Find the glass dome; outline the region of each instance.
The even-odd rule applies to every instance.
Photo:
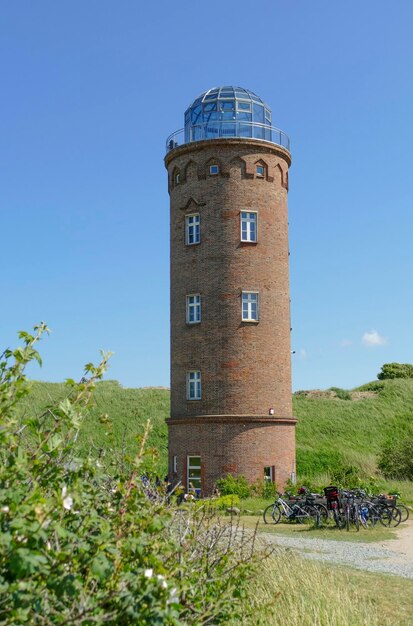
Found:
[[[251,91],[238,87],[225,86],[210,89],[195,99],[185,112],[185,142],[189,142],[220,137],[248,137],[267,140],[271,141],[271,111],[261,98]]]

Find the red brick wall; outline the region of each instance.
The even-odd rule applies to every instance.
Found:
[[[287,422],[266,420],[254,421],[250,418],[244,421],[234,420],[212,422],[208,419],[193,420],[174,420],[169,425],[169,452],[171,461],[169,469],[169,476],[175,482],[181,479],[186,489],[186,457],[201,455],[202,479],[202,495],[210,495],[217,479],[229,473],[236,475],[243,474],[250,483],[263,480],[264,466],[275,466],[274,480],[281,490],[295,468],[295,434],[293,421]],[[172,457],[177,455],[177,473],[173,474]]]
[[[275,417],[291,418],[290,314],[288,256],[288,227],[287,200],[289,152],[269,143],[244,139],[222,139],[188,144],[172,151],[166,156],[171,204],[171,418],[176,419],[195,417],[201,421],[212,415],[245,416],[268,416],[269,407],[274,408]],[[262,474],[264,465],[284,466],[279,476],[290,475],[294,457],[294,423],[280,425],[274,421],[271,425],[247,425],[248,438],[237,436],[235,440],[244,442],[244,462],[238,461],[237,472],[248,475]],[[174,438],[179,439],[180,455],[196,453],[207,455],[209,468],[205,468],[208,483],[235,462],[232,425],[226,425],[224,431],[215,424],[170,426],[170,455],[173,456]],[[260,323],[241,322],[241,294],[243,290],[260,292]],[[258,240],[256,244],[240,242],[240,214],[242,210],[258,211]],[[201,219],[201,241],[199,245],[185,246],[185,215],[199,211]],[[202,300],[202,324],[188,325],[185,318],[186,294],[200,293]],[[202,377],[202,400],[189,402],[186,397],[186,372],[193,369],[200,370]],[[264,439],[268,439],[266,458],[268,462],[251,460]],[[195,444],[193,437],[202,432],[204,450],[217,448],[216,453],[190,450]],[[280,452],[284,439],[278,440],[286,428],[290,434],[287,452]],[[209,176],[209,164],[219,164],[220,172],[215,176]],[[256,177],[256,163],[265,167],[265,178]],[[245,456],[246,448],[254,451]],[[179,185],[175,182],[179,172]]]

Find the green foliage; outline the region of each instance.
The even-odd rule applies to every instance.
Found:
[[[303,476],[311,478],[322,475],[326,485],[332,479],[332,475],[337,469],[356,468],[359,481],[368,481],[371,476],[378,476],[378,460],[383,440],[390,436],[395,430],[403,429],[411,420],[411,408],[413,404],[413,379],[394,379],[383,381],[376,381],[380,391],[377,395],[350,402],[339,402],[335,399],[297,396],[293,395],[293,413],[298,419],[296,430],[297,450],[297,476],[300,480]],[[362,391],[376,391],[377,389],[358,389]]]
[[[380,452],[379,461],[379,468],[387,478],[407,480],[413,481],[413,425],[410,424],[408,429],[403,433],[398,436],[394,433],[385,441]]]
[[[383,381],[381,381],[375,380],[360,386],[355,389],[355,391],[369,391],[378,393],[384,388],[385,384]]]
[[[225,510],[231,507],[239,507],[240,503],[240,497],[235,494],[229,494],[227,495],[222,495],[213,501],[214,505],[219,510]]]
[[[236,476],[230,475],[232,474],[228,474],[221,479],[217,481],[216,485],[218,489],[222,495],[237,495],[241,498],[248,498],[251,494],[251,488],[246,478],[242,475]]]
[[[387,363],[382,366],[380,373],[376,377],[380,380],[399,378],[413,378],[413,364]]]
[[[351,400],[352,398],[350,392],[344,389],[337,387],[331,387],[330,390],[334,392],[339,399],[346,400]]]
[[[230,617],[241,618],[240,603],[248,578],[253,568],[252,553],[253,538],[241,538],[237,529],[231,530],[212,514],[197,510],[178,512],[168,506],[161,492],[149,499],[141,476],[147,457],[152,463],[156,456],[147,446],[150,428],[148,424],[141,438],[135,441],[135,456],[127,463],[114,463],[109,474],[99,458],[82,454],[77,438],[98,384],[106,368],[108,355],[104,355],[100,365],[87,364],[82,382],[68,381],[65,395],[37,415],[29,401],[24,417],[16,418],[19,403],[31,392],[23,368],[32,360],[40,358],[34,346],[48,328],[41,324],[32,335],[20,333],[23,347],[3,352],[0,368],[0,626],[30,624],[35,626],[107,624],[111,626],[146,625],[227,624]],[[108,416],[102,415],[102,424],[107,428]]]

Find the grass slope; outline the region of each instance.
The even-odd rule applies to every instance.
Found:
[[[341,465],[357,467],[364,476],[374,475],[377,470],[377,455],[384,440],[390,435],[400,433],[413,418],[413,379],[395,379],[385,381],[373,397],[359,400],[343,400],[330,397],[304,396],[295,393],[293,400],[293,410],[299,421],[297,425],[297,470],[299,475],[314,476],[333,469]]]
[[[377,470],[377,455],[383,441],[389,434],[403,431],[407,423],[413,419],[413,379],[396,379],[378,383],[379,389],[372,397],[355,400],[343,400],[328,394],[293,394],[293,414],[298,417],[297,432],[297,472],[299,477],[324,477],[327,482],[332,471],[341,466],[352,466],[357,468],[362,476],[374,475]],[[136,436],[142,433],[146,421],[150,418],[153,426],[149,444],[160,452],[160,475],[166,472],[167,442],[167,431],[165,420],[169,414],[169,390],[156,388],[136,389],[123,388],[115,380],[98,383],[95,398],[95,403],[82,427],[79,439],[82,450],[103,448],[107,459],[119,458],[123,455],[133,455],[136,448]],[[24,405],[25,412],[33,407],[38,413],[47,405],[65,396],[66,390],[64,384],[34,382],[29,404]],[[112,421],[112,429],[102,424],[99,417],[106,413]]]
[[[159,453],[159,474],[164,475],[167,469],[167,429],[165,421],[169,414],[170,395],[168,389],[146,388],[142,389],[124,388],[116,381],[105,381],[97,384],[94,400],[94,406],[90,409],[87,419],[83,422],[78,441],[82,452],[93,452],[94,456],[99,456],[99,449],[102,449],[103,460],[107,462],[120,461],[125,457],[134,457],[137,450],[137,437],[143,433],[147,420],[151,420],[152,428],[148,442],[149,446],[157,449]],[[34,409],[38,415],[48,405],[53,404],[64,398],[67,393],[67,387],[62,383],[33,382],[33,388],[28,401],[21,405],[24,412]],[[100,419],[102,415],[107,415],[110,419],[109,425]]]

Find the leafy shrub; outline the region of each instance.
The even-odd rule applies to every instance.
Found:
[[[240,503],[240,499],[238,495],[234,494],[229,494],[227,495],[223,495],[213,501],[214,506],[219,510],[225,510],[231,507],[239,507]]]
[[[380,452],[378,465],[383,474],[386,478],[390,478],[406,480],[413,480],[413,428],[411,425],[404,434],[400,434],[397,438],[394,434],[384,442]]]
[[[233,617],[241,619],[240,601],[253,568],[253,539],[234,530],[228,531],[228,524],[205,510],[175,511],[159,491],[153,490],[150,499],[141,476],[146,459],[146,469],[157,460],[152,452],[146,449],[149,424],[137,446],[137,453],[126,470],[120,462],[110,475],[99,458],[79,455],[76,445],[79,428],[93,396],[93,390],[105,372],[108,356],[96,367],[88,363],[82,382],[68,381],[66,397],[37,416],[29,411],[20,423],[15,416],[19,402],[30,393],[30,386],[24,374],[25,365],[34,359],[41,361],[35,346],[48,327],[40,323],[33,334],[19,333],[24,345],[14,350],[6,350],[0,358],[0,626],[30,624],[34,626],[106,624],[110,626],[161,624],[177,626],[187,624],[225,624]]]
[[[330,390],[334,392],[339,399],[346,400],[351,400],[352,398],[350,392],[344,389],[337,387],[331,387]]]
[[[235,476],[228,474],[222,478],[217,481],[216,485],[222,496],[223,495],[238,495],[242,499],[249,497],[251,494],[251,488],[246,478],[243,475]]]
[[[387,363],[382,366],[381,371],[376,377],[380,380],[399,378],[413,378],[413,364],[402,364],[394,362],[395,363]]]

